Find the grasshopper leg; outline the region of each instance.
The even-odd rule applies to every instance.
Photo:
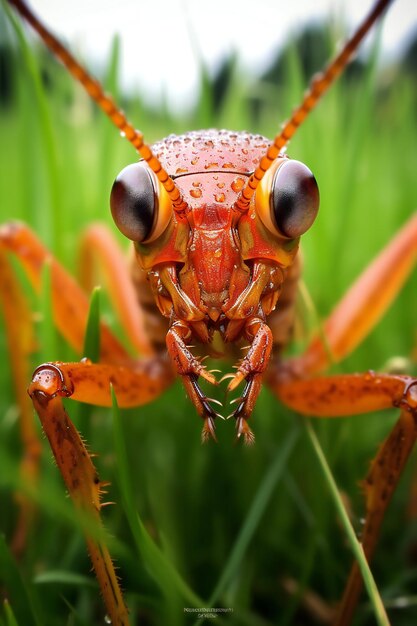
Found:
[[[263,374],[268,366],[272,348],[273,340],[271,330],[265,322],[259,318],[252,318],[246,325],[244,330],[246,338],[251,342],[247,353],[238,365],[236,373],[231,380],[228,386],[228,392],[233,391],[239,384],[242,380],[246,381],[244,390],[236,408],[232,415],[236,419],[237,437],[243,437],[244,442],[249,445],[254,442],[254,435],[247,422],[252,412],[261,388]]]
[[[287,381],[278,385],[269,380],[273,389],[285,404],[305,415],[316,417],[337,417],[363,413],[393,407],[401,408],[400,417],[379,450],[373,461],[369,472],[363,484],[365,499],[365,521],[361,534],[361,542],[366,556],[369,562],[374,552],[384,515],[417,438],[417,379],[405,376],[398,376],[370,372],[363,374],[342,375],[316,378],[317,379]],[[362,579],[356,561],[352,567],[335,624],[339,626],[349,626],[362,588]]]
[[[217,384],[214,376],[204,368],[200,360],[193,355],[185,343],[191,336],[191,330],[185,322],[177,320],[172,325],[168,331],[166,339],[168,352],[171,358],[177,372],[181,377],[187,393],[196,408],[198,413],[203,420],[202,439],[203,444],[211,438],[216,441],[215,428],[215,419],[220,415],[213,410],[210,404],[210,399],[205,395],[198,382],[200,376],[212,384]]]
[[[67,380],[59,369],[50,367],[42,372],[38,369],[28,390],[40,419],[45,433],[48,439],[56,461],[71,496],[77,507],[85,513],[90,523],[95,522],[98,528],[94,539],[88,534],[86,539],[89,553],[103,596],[107,611],[113,623],[122,626],[128,626],[129,622],[127,609],[120,588],[111,558],[104,540],[101,537],[103,532],[100,517],[100,480],[87,450],[63,406],[62,397],[70,395],[71,380]]]
[[[417,403],[417,381],[409,377],[372,373],[311,378],[334,362],[338,362],[350,354],[372,329],[384,313],[399,291],[415,265],[417,254],[417,213],[402,228],[355,282],[330,315],[324,325],[325,342],[321,337],[316,337],[301,356],[279,362],[273,362],[267,374],[267,382],[282,401],[297,411],[308,416],[325,417],[354,415],[396,406],[402,408],[399,420],[377,454],[364,484],[366,507],[365,524],[362,533],[363,548],[369,561],[373,553],[384,514],[416,439]],[[345,591],[336,623],[340,626],[349,624],[363,586],[358,566],[354,563]]]
[[[71,421],[62,403],[62,398],[67,397],[89,403],[105,406],[111,406],[111,385],[113,385],[120,407],[136,406],[152,400],[172,379],[172,371],[167,360],[155,358],[123,366],[106,364],[94,364],[88,361],[77,363],[47,363],[38,367],[35,371],[28,392],[33,402],[68,490],[76,506],[96,522],[98,530],[94,537],[87,533],[87,545],[95,572],[101,589],[108,613],[113,623],[122,626],[128,626],[128,615],[111,558],[103,538],[100,516],[100,483],[96,470],[81,438]]]
[[[88,403],[104,406],[111,406],[110,384],[114,387],[121,407],[138,406],[154,399],[173,381],[174,374],[167,356],[152,355],[136,360],[132,358],[103,322],[100,329],[100,363],[94,364],[86,360],[76,363],[48,363],[35,369],[29,392],[69,491],[77,504],[99,525],[99,498],[100,486],[95,469],[82,441],[63,407],[62,398],[66,396]],[[87,295],[76,282],[52,256],[28,227],[20,223],[9,223],[0,228],[0,300],[4,310],[14,378],[21,412],[24,417],[21,428],[25,450],[22,470],[33,483],[37,475],[40,444],[34,425],[30,400],[26,392],[31,353],[34,347],[32,318],[15,276],[9,257],[13,255],[18,259],[35,290],[39,290],[43,266],[47,263],[50,268],[54,320],[59,330],[73,348],[81,353],[89,305]],[[100,540],[87,536],[88,547],[112,623],[124,626],[128,624],[127,614],[108,551],[102,538],[103,534],[99,532]],[[29,503],[23,503],[15,542],[19,550],[23,550],[26,534],[31,522]]]

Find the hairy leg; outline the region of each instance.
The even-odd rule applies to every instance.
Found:
[[[62,405],[62,397],[70,397],[84,402],[106,406],[111,404],[111,387],[113,385],[121,407],[141,405],[154,399],[173,381],[174,373],[166,356],[154,355],[138,360],[132,359],[105,324],[101,324],[101,363],[94,364],[85,359],[78,363],[46,363],[36,369],[28,392],[39,416],[68,489],[76,504],[100,527],[100,482],[95,469],[83,443]],[[4,312],[14,377],[21,411],[25,418],[22,428],[22,436],[26,449],[24,467],[31,463],[29,472],[32,478],[36,476],[40,446],[33,424],[32,412],[26,388],[31,353],[33,349],[33,333],[31,315],[23,297],[10,260],[12,254],[18,259],[35,289],[39,290],[44,264],[50,266],[54,320],[61,333],[74,348],[81,353],[89,305],[87,295],[25,225],[14,223],[3,226],[0,230],[0,298]],[[127,613],[111,560],[103,538],[103,532],[99,530],[87,536],[88,547],[112,623],[128,625]],[[19,532],[19,546],[24,545],[24,537],[29,519],[25,506],[21,516],[27,526]]]
[[[357,280],[331,314],[324,326],[324,338],[315,338],[302,356],[280,362],[274,361],[267,374],[267,382],[282,401],[295,410],[308,416],[325,417],[347,416],[396,406],[401,408],[400,418],[376,455],[364,484],[366,511],[365,524],[362,530],[361,539],[366,556],[370,559],[374,551],[384,514],[414,444],[417,434],[417,380],[410,377],[368,373],[311,378],[312,374],[318,373],[331,363],[340,361],[351,352],[372,329],[394,298],[415,265],[417,254],[417,215],[414,215]],[[356,562],[352,567],[336,622],[338,626],[347,626],[350,622],[362,588],[362,579]]]

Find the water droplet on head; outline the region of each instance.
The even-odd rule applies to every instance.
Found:
[[[202,192],[201,189],[197,188],[193,189],[191,189],[189,193],[194,198],[199,198],[202,196]]]
[[[238,192],[242,190],[244,186],[245,182],[243,178],[239,177],[238,177],[231,183],[231,187],[234,192]]]

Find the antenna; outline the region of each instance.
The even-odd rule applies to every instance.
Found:
[[[111,96],[107,95],[98,81],[92,77],[88,73],[48,29],[43,25],[22,0],[9,0],[10,4],[14,6],[28,23],[36,30],[46,45],[65,66],[77,81],[82,84],[89,95],[97,104],[122,134],[135,148],[140,155],[147,163],[167,192],[172,203],[174,211],[179,215],[183,215],[188,207],[179,190],[164,168],[159,160],[152,151],[150,146],[144,142],[142,133],[134,128],[125,115],[118,107]]]
[[[259,165],[242,190],[235,204],[235,209],[243,213],[248,210],[251,198],[254,194],[259,183],[273,162],[279,155],[282,149],[290,140],[311,111],[321,99],[323,95],[338,77],[346,66],[354,53],[374,23],[382,14],[392,0],[379,0],[369,14],[344,46],[341,51],[327,67],[324,71],[314,76],[301,104],[295,109],[289,120],[284,123],[281,132],[277,134],[272,144],[260,161]]]

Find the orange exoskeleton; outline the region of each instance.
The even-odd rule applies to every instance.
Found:
[[[235,345],[249,344],[230,379],[228,392],[243,384],[234,412],[238,437],[251,444],[255,438],[248,423],[263,380],[284,403],[301,413],[320,417],[352,414],[395,406],[401,408],[400,418],[377,455],[366,480],[367,513],[362,535],[362,546],[369,561],[372,555],[384,513],[417,436],[417,381],[409,376],[368,374],[317,376],[330,362],[342,360],[364,338],[395,296],[416,261],[417,219],[413,217],[352,287],[324,325],[325,340],[316,337],[301,356],[290,359],[281,358],[294,324],[296,290],[300,271],[298,251],[300,237],[313,225],[320,204],[316,180],[307,166],[286,156],[285,147],[303,121],[344,68],[362,40],[389,2],[380,0],[326,70],[314,78],[304,98],[272,142],[262,136],[223,130],[204,130],[166,138],[150,148],[114,102],[20,0],[9,0],[38,33],[142,157],[140,162],[127,166],[117,177],[111,193],[111,212],[120,231],[134,242],[136,262],[131,278],[124,271],[122,260],[107,232],[97,227],[89,232],[89,243],[105,257],[128,336],[144,356],[134,360],[103,323],[102,328],[100,362],[46,363],[36,369],[28,390],[69,491],[77,505],[99,521],[101,484],[87,450],[63,407],[63,397],[104,406],[112,405],[112,387],[121,407],[139,406],[158,396],[179,375],[203,423],[203,441],[215,437],[215,420],[221,417],[199,384],[199,378],[218,385],[214,371],[207,370],[191,344],[198,343],[203,354],[210,353],[214,336],[222,340],[224,352],[236,360]],[[11,223],[1,230],[0,248],[17,255],[35,286],[39,284],[42,264],[50,262],[54,314],[59,331],[80,351],[88,308],[86,296],[25,226]],[[128,612],[104,540],[87,537],[89,551],[112,624],[129,624]],[[355,563],[335,623],[349,624],[363,583]],[[13,296],[16,311],[20,305],[10,267],[5,260],[3,286]],[[165,322],[152,331],[148,322],[150,293]],[[5,310],[9,328],[19,342],[12,311]]]
[[[214,384],[216,380],[192,354],[187,345],[191,340],[210,345],[216,330],[227,346],[243,338],[251,344],[227,388],[232,391],[244,378],[247,383],[233,415],[236,419],[238,436],[242,435],[247,443],[254,439],[247,422],[260,389],[262,376],[269,363],[274,337],[265,319],[272,314],[270,325],[280,329],[274,343],[284,345],[292,327],[294,299],[288,291],[293,289],[299,266],[295,261],[300,236],[313,222],[318,210],[318,188],[313,175],[305,165],[282,156],[276,160],[263,180],[255,201],[245,213],[234,206],[252,171],[270,144],[263,136],[212,130],[171,137],[153,147],[157,157],[170,173],[188,206],[185,211],[173,211],[163,187],[158,188],[158,180],[143,162],[126,167],[116,180],[111,195],[111,205],[114,219],[121,231],[134,242],[140,266],[147,272],[155,299],[161,313],[170,319],[167,341],[168,352],[200,416],[204,419],[203,440],[210,436],[215,438],[214,421],[217,416],[198,384],[199,375]],[[286,304],[274,313],[275,307],[284,283]]]

